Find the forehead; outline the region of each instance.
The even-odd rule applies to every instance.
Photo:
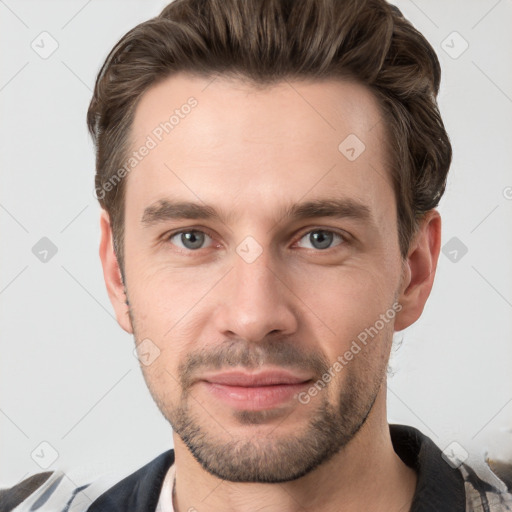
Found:
[[[181,195],[188,200],[203,200],[209,203],[244,207],[244,211],[249,211],[251,206],[271,205],[280,201],[294,202],[309,195],[320,197],[324,194],[355,197],[376,210],[388,208],[395,202],[386,163],[387,149],[379,105],[370,90],[359,84],[343,80],[303,81],[284,81],[270,87],[258,87],[222,77],[199,77],[181,73],[166,79],[149,89],[142,97],[137,106],[132,127],[131,142],[133,151],[148,147],[128,176],[126,202],[133,201],[142,208],[169,195]]]

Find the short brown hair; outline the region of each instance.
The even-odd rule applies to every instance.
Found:
[[[424,213],[437,206],[444,191],[452,154],[450,143],[436,103],[441,73],[439,62],[431,45],[401,14],[399,10],[384,0],[174,0],[156,17],[138,25],[122,37],[109,54],[98,75],[87,115],[87,123],[96,147],[96,191],[101,205],[108,213],[111,220],[116,254],[123,273],[124,179],[111,186],[130,149],[130,130],[137,104],[143,94],[156,83],[180,71],[209,76],[233,76],[257,85],[270,85],[286,79],[317,79],[332,78],[351,79],[370,88],[379,102],[386,127],[391,172],[397,204],[399,245],[402,257],[406,257],[411,240]]]

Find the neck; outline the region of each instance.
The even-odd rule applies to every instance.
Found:
[[[260,483],[235,483],[221,480],[204,470],[178,436],[174,434],[176,475],[174,506],[176,512],[192,511],[211,512],[243,512],[257,509],[288,512],[300,510],[331,512],[353,512],[363,510],[409,512],[416,486],[416,473],[402,462],[393,449],[385,412],[385,391],[379,395],[367,420],[355,437],[334,457],[306,475],[294,481],[276,484]]]

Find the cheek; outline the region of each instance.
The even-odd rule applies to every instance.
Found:
[[[141,268],[135,269],[129,274],[128,289],[129,297],[135,319],[138,337],[153,337],[164,342],[169,339],[174,339],[190,321],[195,316],[194,312],[204,297],[208,295],[213,288],[218,278],[214,272],[198,269],[148,269]]]
[[[337,399],[339,390],[357,384],[358,393],[362,393],[365,386],[375,388],[375,382],[380,380],[385,373],[392,338],[395,313],[393,307],[395,290],[392,276],[384,274],[378,267],[361,266],[351,268],[347,267],[332,269],[327,273],[325,267],[317,272],[312,270],[296,284],[299,296],[304,298],[309,326],[312,339],[316,340],[317,347],[325,356],[334,376],[330,388],[331,400]]]
[[[171,411],[179,404],[180,400],[181,388],[178,381],[176,368],[172,366],[163,353],[162,356],[156,360],[149,366],[142,365],[142,372],[149,391],[161,411],[165,411],[164,415],[168,417],[167,411]]]
[[[374,268],[367,266],[348,266],[333,268],[309,268],[307,272],[300,273],[294,280],[293,289],[296,294],[304,303],[311,314],[312,318],[317,318],[326,328],[326,332],[335,340],[346,341],[355,337],[363,330],[372,325],[392,306],[395,294],[395,277],[390,273],[386,273],[380,268]]]
[[[324,352],[328,354],[330,369],[329,373],[333,375],[328,390],[330,403],[336,403],[341,394],[354,396],[359,400],[364,401],[369,393],[376,392],[385,378],[392,338],[392,322],[384,323],[380,329],[374,327],[375,323],[361,329],[357,327],[346,333],[346,337],[339,339],[337,345],[326,346]]]
[[[150,365],[144,365],[143,359],[141,366],[144,376],[154,398],[164,404],[164,396],[168,395],[173,404],[177,399],[180,387],[178,367],[191,351],[199,350],[204,339],[205,326],[212,316],[203,310],[208,303],[208,297],[217,280],[211,271],[203,273],[196,269],[195,271],[187,270],[161,270],[153,272],[133,272],[131,276],[138,276],[127,285],[131,305],[135,336],[137,343],[147,344],[157,356]]]

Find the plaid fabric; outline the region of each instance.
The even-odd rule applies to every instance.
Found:
[[[509,492],[499,491],[486,482],[478,478],[473,469],[463,464],[460,469],[463,476],[466,495],[466,512],[512,512],[512,496]]]

